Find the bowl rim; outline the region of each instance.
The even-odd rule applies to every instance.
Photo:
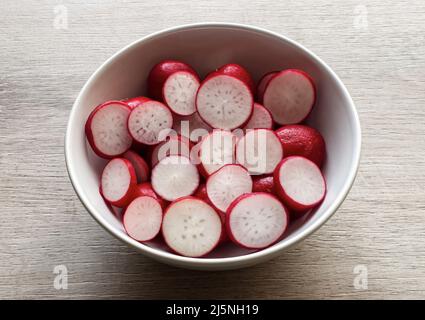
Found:
[[[149,257],[163,261],[171,260],[174,264],[197,267],[232,265],[242,263],[247,264],[254,264],[256,260],[261,260],[273,257],[278,252],[293,246],[309,236],[320,228],[337,210],[347,196],[354,182],[360,164],[361,148],[361,130],[359,118],[355,105],[346,87],[337,75],[324,61],[311,51],[295,41],[275,32],[259,27],[244,24],[219,22],[205,22],[180,25],[155,32],[136,40],[119,50],[99,66],[86,82],[80,91],[73,105],[69,117],[65,137],[65,159],[67,171],[72,185],[80,201],[93,218],[107,231],[118,239]],[[201,29],[204,28],[222,28],[239,29],[277,38],[300,50],[304,51],[309,57],[319,62],[336,81],[338,86],[349,104],[349,109],[354,125],[354,160],[346,180],[335,200],[325,212],[308,228],[288,241],[279,242],[270,247],[255,252],[240,256],[217,258],[196,258],[180,256],[171,252],[167,252],[160,249],[154,248],[127,237],[108,223],[97,211],[84,194],[76,176],[76,171],[70,158],[71,150],[71,136],[72,124],[76,115],[76,107],[81,103],[82,97],[94,80],[98,78],[102,70],[123,54],[130,48],[140,43],[156,37],[190,29]]]

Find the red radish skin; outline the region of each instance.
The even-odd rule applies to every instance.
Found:
[[[263,192],[275,194],[274,188],[274,184],[273,177],[274,176],[271,175],[267,176],[254,176],[253,179],[253,192]]]
[[[314,105],[316,98],[316,91],[314,83],[311,77],[303,71],[294,69],[288,69],[280,72],[272,77],[269,82],[264,93],[263,104],[271,113],[275,122],[280,125],[295,124],[299,123],[305,120],[310,113]]]
[[[132,194],[132,198],[135,199],[135,198],[143,196],[147,196],[155,198],[160,204],[163,210],[165,210],[169,204],[169,202],[165,200],[155,193],[150,182],[146,182],[137,185],[133,187]]]
[[[135,141],[142,144],[149,145],[155,145],[159,143],[168,135],[173,124],[172,114],[168,107],[157,101],[152,100],[144,103],[133,109],[132,110],[128,118],[128,130]]]
[[[166,157],[172,155],[181,155],[186,157],[190,157],[190,151],[192,147],[191,142],[185,137],[179,135],[170,136],[166,141],[161,142],[160,144],[156,145],[152,151],[151,158],[151,163],[153,168],[160,160]]]
[[[196,99],[196,106],[199,114],[203,121],[213,128],[231,130],[244,125],[250,118],[253,111],[253,96],[248,86],[242,81],[235,77],[218,73],[213,75],[204,80],[199,88]]]
[[[215,208],[222,212],[225,212],[231,203],[238,197],[243,194],[252,192],[252,187],[253,185],[251,177],[246,169],[239,165],[235,164],[233,165],[226,165],[211,175],[208,179],[206,185],[207,193],[208,197]]]
[[[273,172],[277,165],[281,160],[283,156],[283,149],[279,139],[274,131],[269,129],[253,129],[247,131],[244,137],[239,140],[236,146],[236,158],[237,162],[245,167],[253,175],[269,174]]]
[[[196,73],[189,65],[183,62],[174,60],[166,60],[159,63],[152,68],[149,74],[147,82],[148,82],[148,88],[149,96],[157,100],[162,100],[162,94],[163,86],[168,77],[174,73],[180,71],[185,71],[190,72],[196,76]]]
[[[194,197],[185,197],[177,200],[170,204],[163,217],[162,232],[163,237],[168,246],[175,252],[183,256],[194,257],[203,257],[212,251],[219,243],[223,233],[222,221],[215,209],[202,200]]]
[[[226,214],[226,227],[229,238],[236,244],[242,247],[250,249],[262,249],[273,244],[282,237],[289,223],[289,215],[287,211],[280,201],[274,196],[268,193],[263,193],[251,193],[243,195],[236,199],[229,207]]]
[[[303,125],[287,125],[276,130],[276,133],[282,144],[285,157],[290,156],[302,156],[314,162],[321,168],[326,156],[326,146],[325,141],[321,134],[316,129]]]
[[[192,72],[184,71],[177,71],[169,76],[166,80],[163,86],[163,100],[176,115],[187,116],[194,114],[196,110],[195,100],[197,91],[199,87],[200,83],[198,76]]]
[[[136,97],[124,100],[122,101],[125,103],[132,109],[133,109],[144,103],[148,101],[151,101],[152,99],[142,96],[138,96],[140,97]]]
[[[269,82],[279,71],[274,71],[266,74],[261,78],[257,86],[257,91],[256,93],[257,99],[261,104],[263,101],[264,93],[267,86]]]
[[[217,72],[235,77],[241,80],[242,81],[250,88],[251,92],[254,92],[255,87],[254,82],[251,76],[247,70],[243,67],[241,65],[235,64],[226,64],[218,69]]]
[[[244,128],[245,130],[250,129],[273,129],[273,125],[274,125],[271,113],[265,107],[260,104],[254,102],[254,106],[253,113],[250,119]]]
[[[95,153],[100,157],[108,159],[119,156],[129,150],[132,144],[132,138],[127,130],[126,126],[127,120],[131,110],[127,104],[119,101],[108,101],[98,106],[92,111],[87,120],[85,126],[85,131],[88,142]]]
[[[199,142],[202,138],[212,131],[211,127],[203,121],[197,112],[192,115],[184,117],[180,116],[174,116],[173,129],[179,134],[188,138],[195,143]]]
[[[275,190],[282,201],[291,209],[298,212],[302,212],[315,207],[321,203],[325,197],[326,193],[326,182],[318,166],[312,161],[300,156],[292,156],[282,160],[277,167],[274,173]]]
[[[133,199],[133,188],[137,183],[136,173],[130,161],[123,158],[115,158],[108,163],[103,170],[100,183],[101,185],[101,193],[104,199],[110,204],[120,208],[127,206]]]
[[[144,242],[154,239],[159,233],[161,229],[163,212],[160,203],[155,198],[147,196],[142,196],[134,199],[126,208],[123,215],[123,225],[128,235],[137,241]]]
[[[153,168],[151,181],[153,189],[159,196],[168,201],[173,201],[179,198],[191,195],[195,192],[199,185],[200,178],[199,177],[198,171],[195,165],[191,163],[188,157],[173,155],[160,160],[157,165]]]
[[[129,150],[123,154],[123,158],[124,158],[130,161],[134,168],[136,173],[138,183],[142,183],[147,181],[149,180],[150,170],[148,165],[142,157],[135,152],[131,150]]]

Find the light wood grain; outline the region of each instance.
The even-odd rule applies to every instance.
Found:
[[[425,298],[425,138],[425,65],[424,26],[425,5],[423,1],[398,1],[397,5],[378,1],[223,1],[161,1],[23,1],[1,0],[0,5],[0,139],[0,298],[311,298]],[[77,198],[68,179],[64,163],[63,144],[66,123],[73,101],[86,80],[99,64],[123,46],[154,31],[180,24],[206,21],[221,21],[251,24],[277,31],[302,43],[320,56],[340,75],[356,102],[363,129],[363,151],[359,176],[350,194],[335,216],[313,236],[277,259],[249,269],[217,273],[197,272],[177,269],[156,263],[133,251],[105,232],[87,213]],[[69,289],[57,291],[53,285],[53,267],[65,264],[69,272]],[[367,266],[369,278],[367,291],[353,288],[353,268],[360,264]],[[54,7],[62,3],[68,10],[69,25],[67,31],[53,28]],[[358,29],[354,23],[359,4],[367,9],[368,29]]]

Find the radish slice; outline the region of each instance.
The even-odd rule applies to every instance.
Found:
[[[246,169],[239,165],[226,165],[211,175],[208,179],[206,184],[207,194],[212,204],[220,211],[225,212],[230,204],[238,197],[243,194],[251,192],[253,183],[251,177]]]
[[[303,211],[315,207],[324,199],[326,192],[326,182],[320,170],[316,164],[306,158],[298,156],[292,156],[282,160],[275,170],[274,177],[275,185],[277,193],[284,203],[289,207],[296,211]]]
[[[285,208],[276,197],[268,193],[250,193],[239,197],[230,206],[226,214],[227,219],[226,224],[228,234],[230,239],[235,243],[243,247],[253,249],[261,249],[269,246],[276,242],[283,234],[288,226],[289,218],[288,214]]]
[[[173,129],[179,134],[188,138],[195,143],[199,142],[201,138],[202,138],[212,131],[212,128],[208,125],[202,120],[197,112],[193,113],[195,114],[185,117],[179,116],[174,116]]]
[[[218,244],[222,234],[222,223],[219,215],[212,207],[202,200],[192,197],[185,197],[174,202],[169,206],[164,215],[162,227],[162,231],[165,241],[172,250],[181,255],[191,257],[200,257],[205,255],[212,251]]]
[[[247,168],[250,173],[255,175],[272,173],[283,156],[283,149],[280,141],[273,130],[267,129],[255,129],[251,130],[248,130],[244,137],[239,140],[236,147],[236,158],[237,162]]]
[[[310,113],[314,104],[316,95],[314,83],[311,77],[301,70],[290,69],[282,71],[276,75],[270,80],[264,93],[263,104],[271,113],[275,122],[281,125],[298,123],[303,121]]]
[[[274,185],[273,176],[271,175],[269,176],[257,176],[253,177],[253,192],[261,192],[274,193]]]
[[[202,119],[209,125],[214,128],[231,130],[241,126],[249,120],[253,110],[253,96],[248,86],[242,81],[232,76],[216,73],[205,80],[199,88],[196,99],[196,104],[198,112]]]
[[[162,210],[161,206],[157,200],[148,196],[141,196],[133,200],[126,208],[123,217],[123,224],[125,229],[129,236],[138,241],[143,242],[151,240],[157,236],[160,231],[162,222]]]
[[[137,186],[133,187],[132,193],[133,195],[133,199],[143,196],[148,196],[153,198],[157,200],[161,206],[163,210],[165,210],[169,203],[169,202],[165,200],[156,194],[152,187],[151,183],[147,182],[139,184]]]
[[[237,141],[237,137],[232,133],[228,131],[222,130],[212,130],[214,131],[203,139],[200,146],[199,155],[201,170],[207,176],[211,174],[227,164],[231,164],[235,162],[235,148]]]
[[[190,157],[190,153],[191,145],[190,141],[185,137],[179,136],[170,136],[167,141],[163,141],[154,148],[152,152],[151,159],[152,167],[154,167],[159,161],[168,156],[173,155],[181,155],[186,157]]]
[[[273,120],[270,112],[263,106],[257,103],[254,103],[254,106],[253,113],[250,119],[246,125],[245,125],[244,129],[257,129],[261,128],[268,129],[272,129],[273,127]]]
[[[132,195],[132,187],[136,185],[137,180],[135,171],[131,163],[127,159],[119,158],[115,158],[106,165],[102,173],[101,180],[101,193],[104,199],[114,206],[122,208],[128,205],[133,200]]]
[[[196,166],[190,162],[189,158],[182,156],[169,156],[159,161],[160,162],[152,169],[152,187],[157,194],[164,199],[169,201],[173,201],[181,197],[189,196],[195,192],[199,185],[199,175]]]
[[[138,97],[123,100],[123,102],[127,104],[131,109],[133,109],[138,106],[148,101],[151,101],[152,99],[142,96]]]
[[[192,114],[196,112],[195,100],[196,94],[200,84],[199,79],[196,75],[191,72],[183,71],[179,71],[170,75],[165,82],[163,88],[163,100],[175,114],[183,116],[187,116]]]
[[[122,154],[124,158],[130,161],[134,168],[136,173],[138,183],[142,183],[148,181],[149,177],[150,170],[149,167],[143,158],[136,153],[136,152],[130,150]]]
[[[173,120],[172,115],[168,107],[161,103],[153,100],[152,101],[148,101],[138,106],[132,110],[128,118],[128,129],[131,135],[137,142],[148,145],[154,145],[159,143],[168,135],[169,131],[172,127]]]
[[[264,101],[263,100],[265,90],[272,77],[279,73],[278,71],[274,71],[264,75],[260,80],[257,87],[257,100],[260,102]]]
[[[125,103],[118,101],[109,101],[95,108],[91,113],[86,122],[85,131],[88,141],[95,153],[102,158],[111,158],[119,156],[128,150],[131,146],[132,142],[132,138],[128,132],[126,123],[131,110]]]

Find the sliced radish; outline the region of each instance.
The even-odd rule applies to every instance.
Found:
[[[133,200],[126,208],[123,217],[123,224],[126,231],[129,236],[138,241],[143,242],[151,240],[157,236],[160,231],[162,222],[162,208],[159,202],[152,197],[146,196],[141,196]]]
[[[190,157],[190,153],[191,145],[190,141],[185,137],[177,135],[169,136],[168,140],[164,141],[159,144],[152,150],[151,161],[153,167],[162,159],[168,156],[173,155],[181,155],[186,157]]]
[[[253,113],[250,119],[246,125],[245,125],[244,129],[257,129],[261,128],[268,129],[272,129],[273,127],[273,120],[271,114],[265,107],[260,104],[254,102],[254,106]]]
[[[199,77],[198,79],[197,75],[187,71],[179,71],[170,75],[166,80],[163,87],[163,100],[175,114],[183,116],[187,116],[192,114],[196,112],[195,100],[196,94],[200,84]]]
[[[147,97],[141,96],[133,98],[123,100],[123,102],[127,104],[131,109],[133,109],[138,106],[148,101],[151,101],[151,99]]]
[[[269,176],[257,176],[253,177],[253,192],[261,192],[274,193],[274,185],[273,176],[271,175]]]
[[[253,183],[251,177],[246,169],[239,165],[226,165],[214,173],[208,178],[206,185],[207,195],[213,205],[220,211],[225,212],[230,204],[238,197],[243,194],[252,192]]]
[[[157,194],[164,199],[169,201],[173,201],[181,197],[189,196],[195,192],[199,185],[199,180],[200,180],[197,168],[190,161],[188,157],[172,155],[160,160],[158,164],[153,168],[151,182],[152,180],[152,187]]]
[[[153,100],[152,101],[148,101],[138,106],[132,110],[128,118],[128,129],[131,135],[137,142],[148,145],[154,145],[159,143],[168,135],[169,131],[172,127],[173,121],[172,114],[168,107],[161,103]]]
[[[282,160],[277,167],[274,173],[274,179],[276,191],[279,196],[286,205],[296,211],[303,211],[315,207],[324,199],[326,192],[326,182],[320,170],[316,164],[306,158],[298,156],[292,156]]]
[[[248,130],[244,137],[239,140],[236,147],[236,158],[237,162],[247,168],[250,173],[255,175],[272,173],[283,156],[283,149],[280,141],[273,130],[267,129],[251,129],[253,130]]]
[[[236,77],[237,78],[244,82],[250,89],[253,93],[255,86],[251,76],[247,70],[241,66],[237,64],[227,64],[220,67],[216,72]]]
[[[130,161],[134,168],[136,173],[138,183],[142,183],[148,181],[149,177],[150,171],[149,167],[143,158],[135,152],[131,150],[129,150],[123,154],[123,158],[124,158]]]
[[[203,138],[200,146],[199,155],[201,170],[207,176],[211,174],[227,164],[231,164],[235,162],[235,147],[237,142],[237,138],[234,134],[229,131],[221,130],[213,130],[213,132]]]
[[[197,93],[196,102],[197,110],[202,119],[209,125],[214,128],[231,130],[241,126],[249,120],[253,110],[253,96],[248,86],[242,81],[232,76],[221,74],[214,74],[203,81]]]
[[[169,202],[165,200],[155,193],[155,192],[152,187],[151,183],[147,182],[136,185],[136,186],[133,187],[132,194],[133,199],[138,198],[136,197],[147,196],[152,197],[158,201],[163,209],[164,211],[167,206],[168,206]]]
[[[226,214],[227,221],[226,222],[227,232],[231,240],[235,243],[243,247],[253,249],[261,249],[269,246],[276,242],[283,234],[288,226],[289,220],[288,212],[278,199],[274,196],[268,193],[250,193],[239,197],[230,206]]]
[[[111,158],[122,155],[125,152],[130,148],[133,140],[128,131],[126,125],[131,109],[125,103],[118,101],[109,101],[97,107],[92,111],[85,124],[85,132],[89,143],[96,154],[101,157],[106,158]]]
[[[213,131],[211,127],[203,121],[197,112],[189,116],[184,117],[180,116],[174,116],[173,129],[179,134],[188,138],[195,143],[199,142],[201,138],[202,138],[210,132]]]
[[[314,83],[311,77],[303,71],[294,69],[290,69],[282,71],[274,76],[269,82],[264,93],[263,104],[271,113],[275,122],[281,125],[290,124],[295,124],[303,121],[309,114],[314,104],[316,96],[315,87]]]
[[[202,200],[192,197],[186,197],[175,201],[168,207],[164,215],[162,227],[162,233],[165,240],[169,247],[177,253],[184,256],[193,257],[199,257],[204,256],[213,250],[219,242],[222,235],[222,223],[219,215],[212,207]]]
[[[136,185],[137,181],[136,174],[131,162],[123,158],[115,158],[106,165],[102,173],[101,180],[101,193],[104,199],[114,206],[122,208],[128,205],[133,200],[132,195],[132,188]]]
[[[279,73],[278,71],[274,71],[266,74],[261,78],[257,86],[257,90],[256,94],[257,96],[257,100],[261,103],[262,103],[265,90],[272,77]]]

